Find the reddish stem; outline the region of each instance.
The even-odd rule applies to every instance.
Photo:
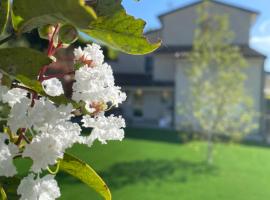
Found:
[[[54,51],[54,45],[53,47],[54,38],[56,34],[59,30],[59,25],[58,23],[55,27],[55,29],[53,33],[51,38],[50,39],[49,43],[48,52],[47,53],[48,57],[52,56],[55,52]]]
[[[54,55],[58,49],[62,48],[63,46],[62,42],[59,42],[57,46],[55,47],[57,48],[52,47],[54,48],[51,50],[51,55]]]
[[[40,69],[38,77],[38,79],[41,83],[42,82],[44,75],[48,68],[47,64],[46,66],[44,66]]]
[[[34,107],[35,102],[35,98],[36,100],[38,96],[36,93],[32,93],[32,96],[31,103],[30,107]]]
[[[26,136],[25,137],[24,132],[27,130],[25,128],[21,128],[19,131],[19,135],[18,139],[15,144],[15,145],[19,146],[17,145],[21,145],[20,144],[23,139],[29,144],[30,142]]]
[[[44,66],[39,70],[38,81],[42,82],[44,74],[46,71],[48,67],[49,66]],[[35,99],[39,98],[38,97],[38,94],[34,91],[32,92],[32,96],[31,105],[29,106],[33,107],[35,103]]]

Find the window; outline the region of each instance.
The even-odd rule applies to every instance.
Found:
[[[170,91],[164,90],[163,90],[161,94],[161,101],[163,104],[167,104],[171,103],[172,99],[172,95]]]
[[[145,71],[147,74],[151,74],[153,70],[153,66],[154,62],[153,61],[153,57],[147,56],[145,59]]]
[[[143,91],[141,89],[137,89],[134,94],[133,97],[133,116],[138,117],[142,117],[143,115]]]

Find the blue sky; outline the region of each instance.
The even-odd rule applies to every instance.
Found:
[[[225,3],[230,3],[242,7],[251,9],[260,12],[256,22],[253,26],[251,31],[250,44],[255,49],[269,57],[266,62],[265,69],[270,72],[270,0],[219,0]],[[138,2],[134,0],[123,0],[123,4],[126,9],[128,13],[140,18],[144,19],[147,23],[146,29],[152,29],[159,28],[161,24],[158,20],[157,16],[161,14],[170,10],[175,9],[184,5],[194,2],[194,0],[141,0]]]

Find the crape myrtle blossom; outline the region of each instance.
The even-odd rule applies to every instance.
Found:
[[[43,174],[50,166],[58,164],[63,157],[66,149],[70,148],[76,143],[85,144],[90,146],[97,140],[104,144],[111,140],[122,140],[124,137],[124,132],[125,122],[123,118],[112,115],[106,117],[104,113],[113,106],[117,106],[126,99],[126,94],[122,92],[120,87],[115,86],[113,73],[111,66],[104,62],[104,56],[100,46],[96,44],[88,45],[84,48],[78,48],[74,50],[74,82],[72,88],[72,94],[71,103],[57,105],[49,99],[53,96],[59,96],[64,94],[64,90],[61,81],[57,78],[53,76],[45,79],[38,79],[40,82],[44,91],[48,96],[43,97],[34,93],[22,84],[13,85],[12,89],[2,86],[0,81],[0,101],[7,104],[10,108],[7,121],[7,126],[4,133],[0,133],[0,176],[10,177],[16,175],[17,171],[13,163],[14,156],[19,157],[28,158],[32,160],[32,165],[29,171],[29,175],[22,180],[17,190],[18,195],[21,195],[21,200],[53,200],[60,197],[60,191],[53,175],[46,175],[40,179],[40,174]],[[83,113],[82,121],[83,127],[92,128],[91,133],[87,136],[81,134],[82,130],[79,124],[71,121],[75,113]]]
[[[91,146],[95,140],[99,140],[102,144],[106,144],[108,139],[109,140],[119,140],[121,141],[124,137],[124,132],[123,128],[125,128],[125,123],[124,119],[120,116],[121,117],[116,117],[112,115],[108,116],[110,117],[104,117],[106,116],[103,115],[93,118],[89,116],[84,116],[82,121],[84,127],[93,128],[92,132],[90,136],[84,138],[83,143],[88,144],[86,145]]]
[[[27,116],[27,112],[31,103],[30,99],[24,98],[26,99],[23,99],[19,102],[15,104],[14,105],[11,109],[9,115],[9,117],[7,121],[7,124],[13,133],[16,133],[19,128],[28,128],[30,127]]]
[[[37,177],[36,179],[34,174],[30,174],[22,180],[17,190],[17,194],[21,195],[21,200],[53,200],[60,197],[60,190],[56,181],[52,175],[47,175],[41,178]]]
[[[5,93],[2,95],[2,100],[4,103],[8,103],[11,107],[15,105],[15,104],[19,102],[23,99],[25,99],[27,95],[27,91],[19,88],[14,88],[10,90],[9,90]]]
[[[46,169],[50,165],[56,164],[57,159],[63,158],[63,155],[66,149],[70,147],[75,143],[80,141],[80,137],[81,129],[79,125],[71,122],[62,122],[57,125],[49,125],[46,131],[42,132],[42,134],[38,134],[32,141],[31,143],[26,145],[24,151],[22,155],[24,157],[29,157],[33,160],[32,171],[35,172],[41,172],[42,169]],[[39,156],[42,155],[42,157]]]
[[[126,94],[122,92],[120,87],[115,86],[114,81],[113,73],[110,65],[103,63],[103,57],[97,56],[93,56],[94,60],[92,61],[95,63],[99,63],[99,65],[92,65],[92,63],[84,65],[75,72],[75,82],[73,85],[73,94],[72,99],[77,102],[81,101],[85,102],[85,108],[88,109],[92,104],[96,104],[97,102],[110,103],[117,107],[121,103],[126,100]],[[76,52],[80,51],[82,55],[88,55],[88,51],[89,45],[84,52],[80,49],[74,49],[75,55],[76,59]]]
[[[63,94],[64,94],[63,86],[62,85],[61,81],[57,78],[53,78],[46,80],[42,81],[42,85],[44,90],[48,95],[53,96],[59,96]]]
[[[84,66],[75,72],[75,82],[73,85],[73,94],[72,99],[78,102],[82,101],[86,102],[87,105],[91,104],[95,102],[103,102],[108,103],[110,102],[118,106],[118,104],[123,102],[126,98],[125,93],[121,92],[121,88],[114,86],[114,81],[110,65],[104,64],[101,66],[93,68],[89,68],[88,66]]]
[[[35,105],[31,108],[29,110],[27,116],[29,122],[31,122],[30,126],[33,126],[35,130],[39,131],[43,131],[47,129],[47,127],[51,126],[51,127],[65,121],[69,121],[73,115],[71,113],[73,110],[73,106],[70,104],[65,105],[61,105],[57,107],[49,100],[45,98],[41,98],[41,99],[35,101]]]
[[[3,101],[3,95],[7,93],[8,92],[8,88],[6,86],[2,86],[0,83],[0,101]],[[0,82],[1,84],[1,80],[0,78]]]
[[[79,64],[84,64],[88,65],[92,67],[101,66],[104,61],[104,56],[100,46],[96,44],[89,45],[89,44],[83,49],[80,47],[74,50],[74,58],[75,62],[79,62]]]
[[[11,109],[7,123],[10,128],[11,128],[12,132],[16,132],[21,127],[25,128],[29,128],[33,127],[35,130],[40,131],[44,129],[49,125],[53,125],[63,121],[68,120],[72,117],[71,113],[73,109],[72,105],[68,104],[67,106],[63,105],[57,107],[49,100],[45,98],[42,98],[38,100],[35,100],[35,103],[33,107],[30,108],[31,100],[26,98],[22,99],[20,103],[16,103]]]
[[[10,143],[8,136],[1,133],[0,136],[0,176],[4,176],[9,177],[14,176],[17,172],[17,171],[13,163],[13,158],[18,152],[18,147],[12,143]]]

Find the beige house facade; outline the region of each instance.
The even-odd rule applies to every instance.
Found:
[[[179,111],[178,104],[185,103],[188,101],[185,94],[188,92],[188,80],[183,70],[191,65],[185,56],[192,50],[192,45],[197,16],[196,8],[202,3],[198,1],[159,16],[162,26],[160,29],[147,32],[146,34],[149,40],[162,39],[162,47],[150,55],[140,56],[133,56],[124,54],[120,54],[118,59],[110,63],[116,74],[116,82],[127,92],[128,96],[127,100],[120,109],[121,112],[127,120],[129,126],[158,127],[176,129],[181,129],[184,116]],[[245,84],[247,93],[253,98],[254,104],[254,110],[259,113],[263,113],[265,103],[263,94],[264,84],[264,66],[265,56],[256,51],[249,46],[250,32],[252,25],[255,23],[258,12],[231,5],[222,3],[221,1],[211,1],[212,7],[211,12],[215,14],[225,14],[229,16],[231,29],[236,35],[232,45],[237,45],[248,62],[249,66],[245,72],[248,76]],[[264,126],[264,121],[261,117],[253,120],[259,127],[253,132],[262,133]]]

